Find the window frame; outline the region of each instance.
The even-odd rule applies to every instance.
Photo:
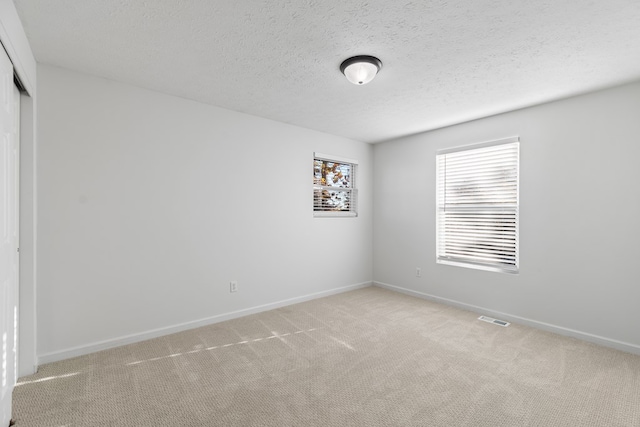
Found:
[[[503,139],[440,150],[436,152],[436,263],[503,273],[518,274],[520,267],[519,253],[520,159],[520,137],[513,137]],[[515,175],[515,192],[512,188],[504,197],[503,203],[478,203],[469,203],[447,204],[446,167],[446,156],[452,154],[454,158],[457,153],[470,152],[476,150],[485,150],[476,154],[486,156],[490,147],[505,146],[501,153],[494,153],[496,157],[515,150],[515,159],[510,158],[515,164],[510,163],[502,169]],[[447,234],[445,212],[453,213],[454,219],[449,222],[470,221],[487,218],[495,222],[498,217],[507,224],[513,221],[513,231],[494,230],[490,234],[485,232],[477,233],[480,228],[475,229],[476,234],[471,235],[469,241],[475,238],[476,242],[465,249],[456,250],[446,249],[456,245],[451,242],[461,236],[460,228]],[[508,261],[496,260],[502,249],[479,240],[487,237],[491,239],[500,239],[499,245],[505,244]],[[513,175],[509,175],[503,181],[492,180],[493,187],[487,185],[486,180],[480,185],[484,188],[488,187],[494,192],[503,189],[498,187],[514,181]],[[480,183],[482,172],[476,170],[475,172],[465,172],[465,177],[476,183]],[[478,168],[478,162],[486,161],[486,157],[471,159],[469,167]],[[482,253],[483,261],[473,260],[471,253]],[[444,155],[445,171],[441,170]],[[449,192],[451,200],[455,200],[455,195]],[[467,239],[468,234],[465,230],[463,238]],[[485,259],[495,257],[495,262]],[[488,161],[495,162],[495,156]],[[471,195],[468,200],[474,200]],[[479,174],[474,178],[473,173]],[[489,193],[483,192],[484,197]]]
[[[357,183],[358,161],[353,159],[315,152],[314,151],[313,164],[313,178],[312,182],[313,212],[313,217],[358,217],[358,194]],[[350,187],[346,188],[342,187],[323,186],[315,183],[315,163],[317,160],[334,163],[347,164],[351,166]],[[343,191],[349,193],[349,202],[350,206],[349,210],[316,210],[316,191],[320,189],[331,191]]]

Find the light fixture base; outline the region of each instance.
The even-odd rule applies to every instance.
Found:
[[[346,59],[340,66],[340,70],[351,83],[358,85],[365,84],[369,82],[375,77],[382,67],[382,63],[378,58],[367,55],[359,55]]]

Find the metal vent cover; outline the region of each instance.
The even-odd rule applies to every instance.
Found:
[[[506,327],[510,325],[510,323],[502,320],[496,319],[486,316],[482,315],[477,319],[483,321],[490,323],[491,323],[504,327]]]

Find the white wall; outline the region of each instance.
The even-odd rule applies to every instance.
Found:
[[[640,275],[638,268],[640,257],[640,190],[640,82],[446,128],[376,145],[374,149],[374,280],[416,295],[426,295],[481,311],[635,352],[640,352]],[[438,149],[510,137],[521,136],[520,275],[509,275],[435,264],[435,154]],[[422,267],[422,278],[415,278],[415,267]]]
[[[246,313],[260,306],[272,307],[287,300],[372,282],[372,230],[371,145],[193,102],[57,68],[39,65],[39,157],[38,350],[43,363],[171,331],[178,325],[187,326]],[[314,150],[359,160],[360,215],[356,218],[312,218],[312,160]],[[230,294],[228,281],[238,280],[239,292]]]
[[[167,332],[369,282],[372,273],[378,284],[418,295],[428,296],[506,318],[640,353],[640,321],[638,275],[634,268],[640,252],[636,243],[640,237],[640,196],[634,185],[639,182],[640,82],[434,131],[373,146],[39,64],[39,144],[38,351],[43,363]],[[521,272],[516,276],[435,264],[435,152],[439,149],[517,135],[521,138]],[[311,216],[311,157],[314,150],[360,160],[360,217],[316,220]],[[239,293],[229,294],[228,281],[239,281]],[[330,277],[319,274],[330,260]],[[415,278],[415,267],[422,267],[423,278]],[[265,175],[273,187],[259,184]]]

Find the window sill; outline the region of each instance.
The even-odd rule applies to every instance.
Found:
[[[444,259],[436,259],[437,264],[442,264],[461,267],[481,270],[501,273],[514,274],[519,274],[519,267],[511,267],[511,268],[472,263],[468,262],[459,261]]]
[[[314,212],[313,215],[315,217],[356,217],[358,216],[356,212],[352,212],[330,211],[325,211],[323,212]]]

